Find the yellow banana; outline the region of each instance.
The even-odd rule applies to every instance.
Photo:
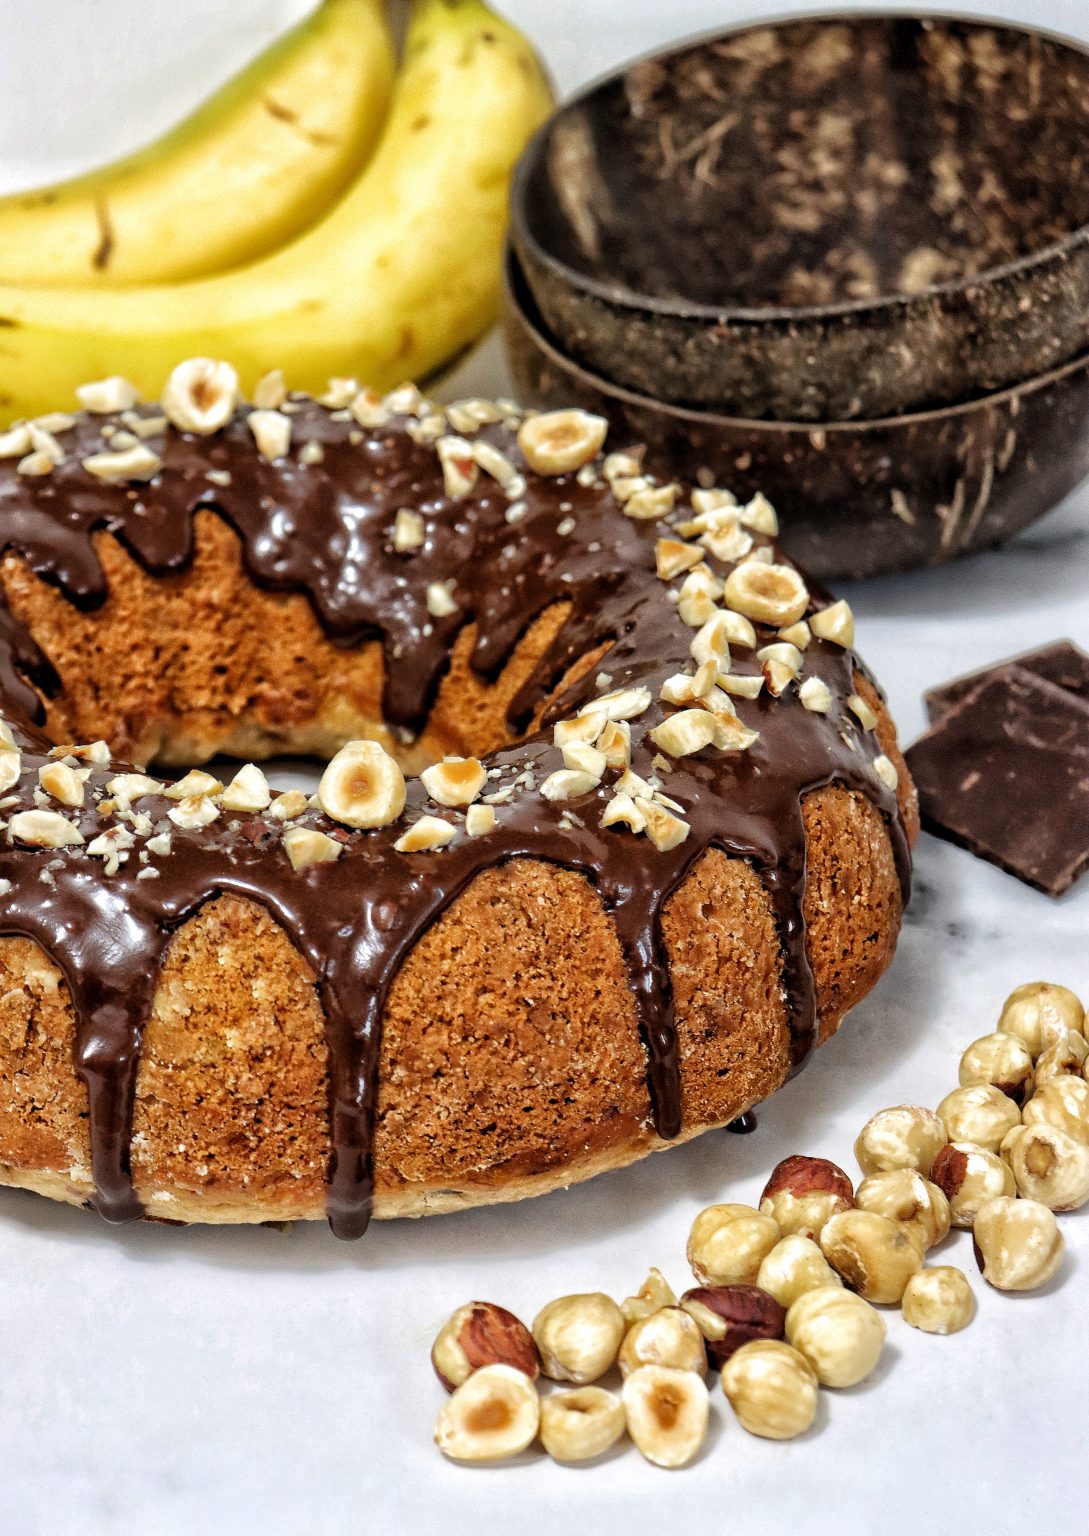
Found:
[[[434,370],[487,329],[498,311],[509,177],[518,155],[551,104],[550,90],[527,42],[479,0],[416,0],[390,118],[375,156],[348,194],[321,223],[277,253],[238,271],[190,283],[102,290],[0,287],[0,413],[27,417],[64,404],[79,383],[117,372],[130,378],[145,395],[154,398],[177,361],[206,354],[234,362],[247,389],[269,368],[281,367],[292,387],[319,390],[331,374],[353,375],[379,389]]]
[[[389,104],[394,65],[383,0],[324,0],[320,7],[164,137],[119,162],[55,186],[20,192],[0,199],[0,281],[41,285],[91,284],[105,286],[186,279],[248,263],[287,242],[324,213],[358,175],[381,130]]]

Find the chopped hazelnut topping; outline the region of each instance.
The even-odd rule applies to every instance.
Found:
[[[514,464],[499,450],[486,440],[477,440],[472,445],[472,456],[479,467],[505,488],[511,485],[516,480],[522,479]]]
[[[694,489],[690,497],[692,507],[698,515],[703,516],[737,508],[737,498],[732,492],[724,488],[714,487]]]
[[[598,782],[603,776],[607,765],[604,753],[597,748],[586,743],[573,742],[562,749],[564,767],[588,774]]]
[[[18,782],[21,775],[22,767],[21,753],[8,742],[4,742],[0,751],[0,793],[13,788]]]
[[[621,721],[609,721],[596,741],[597,748],[603,754],[608,768],[620,771],[627,769],[630,763],[631,745],[631,732],[629,723]]]
[[[717,686],[730,695],[752,699],[758,697],[764,686],[765,679],[763,673],[751,674],[732,673],[726,674],[719,674]]]
[[[81,461],[83,468],[97,478],[106,482],[145,481],[152,479],[162,467],[162,459],[144,444],[137,445],[117,451],[106,451],[91,455]]]
[[[106,414],[130,410],[139,402],[139,392],[131,382],[117,374],[77,387],[75,392],[83,408],[93,414]]]
[[[663,486],[653,487],[637,490],[623,501],[623,510],[626,515],[636,520],[655,520],[665,518],[672,509],[676,499],[678,487],[672,483]]]
[[[812,638],[812,634],[809,626],[803,619],[779,631],[779,638],[794,645],[801,651],[805,651]]]
[[[359,394],[358,380],[348,377],[333,377],[328,380],[324,393],[317,396],[318,402],[331,410],[339,410],[352,408]],[[372,398],[377,399],[371,392],[367,392]]]
[[[221,806],[227,810],[255,814],[266,809],[271,802],[271,793],[265,774],[257,765],[250,763],[241,767],[219,798]]]
[[[582,770],[565,768],[556,771],[546,777],[540,787],[541,794],[550,801],[563,801],[576,798],[598,787],[599,779]]]
[[[448,617],[458,612],[458,606],[452,595],[452,581],[431,583],[427,586],[425,600],[428,613],[435,618],[441,618]]]
[[[108,792],[122,808],[127,808],[132,801],[151,794],[161,794],[166,787],[162,782],[147,775],[139,773],[130,773],[115,776],[108,781],[106,787]]]
[[[260,454],[270,462],[285,457],[291,445],[292,424],[289,418],[278,410],[253,410],[247,416],[247,424],[253,435]]]
[[[635,805],[644,817],[646,834],[660,851],[668,851],[683,843],[689,835],[690,825],[659,804],[644,798],[636,798]]]
[[[640,475],[641,465],[639,459],[631,454],[622,452],[612,452],[605,457],[602,469],[603,476],[609,483],[618,478],[633,477]]]
[[[779,530],[778,518],[774,508],[762,493],[758,492],[750,501],[740,509],[739,517],[742,524],[772,538],[777,537]]]
[[[28,453],[32,447],[29,427],[25,422],[20,422],[4,432],[0,433],[0,459],[21,458]]]
[[[698,564],[703,558],[701,549],[696,545],[690,544],[671,538],[659,538],[655,547],[657,576],[667,582]]]
[[[167,786],[163,792],[167,798],[179,800],[195,797],[219,795],[223,789],[222,783],[212,775],[198,769],[192,769],[183,778]]]
[[[661,724],[650,731],[650,738],[664,751],[674,757],[690,755],[711,745],[716,736],[716,723],[714,718],[707,710],[696,708],[683,710],[667,717]]]
[[[339,858],[344,846],[317,829],[306,827],[290,827],[283,833],[283,845],[293,869],[301,871],[312,866],[332,862]]]
[[[51,849],[83,844],[85,840],[79,828],[61,813],[40,809],[20,812],[12,816],[8,824],[9,838],[29,845]]]
[[[478,477],[478,467],[473,451],[473,445],[463,438],[455,436],[445,436],[438,439],[436,447],[442,469],[445,493],[454,499],[462,499],[472,490]]]
[[[20,460],[17,466],[17,473],[24,476],[39,477],[51,474],[55,466],[55,462],[50,455],[43,451],[35,451]]]
[[[678,612],[681,620],[690,627],[699,629],[716,614],[716,603],[723,596],[724,584],[705,567],[694,570],[687,575],[681,586],[678,603]]]
[[[446,846],[455,836],[456,827],[451,823],[437,816],[423,815],[393,844],[396,850],[407,853],[436,851]]]
[[[426,527],[424,519],[418,512],[405,508],[397,510],[393,527],[393,545],[396,552],[407,553],[422,546],[426,537]]]
[[[861,696],[857,694],[852,694],[847,701],[848,706],[858,719],[865,731],[872,731],[876,728],[878,721],[875,713]]]
[[[486,770],[477,758],[447,757],[423,771],[420,778],[429,796],[439,804],[452,807],[468,805],[477,799],[486,783]]]
[[[703,532],[700,537],[700,545],[722,563],[732,563],[740,560],[749,554],[753,546],[753,536],[740,527],[735,517],[718,528]]]
[[[823,680],[815,676],[811,676],[800,685],[799,692],[800,701],[807,710],[817,713],[827,714],[831,707],[832,699],[831,692]]]
[[[267,812],[269,819],[283,822],[295,819],[304,814],[307,808],[307,798],[299,789],[290,789],[274,797]]]
[[[873,759],[874,770],[889,789],[895,791],[897,787],[899,776],[895,765],[887,755],[881,753]]]
[[[278,410],[287,398],[287,390],[282,370],[277,369],[269,371],[258,381],[253,390],[253,405],[260,410]]]
[[[715,710],[714,715],[716,726],[714,745],[721,751],[747,751],[759,738],[759,733],[747,727],[734,715]]]
[[[485,835],[494,829],[496,822],[496,815],[492,805],[472,804],[466,812],[465,825],[467,834],[472,837]]]
[[[625,825],[636,835],[646,830],[646,817],[628,793],[613,794],[602,814],[600,826]]]
[[[49,757],[62,759],[70,757],[78,761],[104,766],[110,762],[110,753],[108,745],[103,739],[92,743],[80,744],[64,744],[55,746],[49,750]]]
[[[366,389],[356,393],[347,403],[353,418],[362,427],[369,429],[384,425],[389,419],[390,413],[389,409],[379,396],[372,390]]]
[[[169,817],[178,827],[187,830],[199,830],[209,825],[219,817],[220,811],[214,801],[204,794],[197,794],[183,798],[167,812]]]
[[[854,642],[854,625],[852,612],[846,600],[841,600],[809,617],[809,623],[812,633],[819,638],[836,644],[844,648],[850,648]]]
[[[323,462],[325,454],[324,448],[320,441],[313,439],[308,439],[299,450],[298,458],[300,463],[308,466],[312,466]]]
[[[133,834],[126,827],[114,826],[99,834],[87,845],[86,851],[90,856],[103,858],[105,862],[105,871],[108,876],[116,875],[125,854],[136,843]]]
[[[77,808],[83,806],[85,793],[83,781],[72,768],[61,762],[55,761],[40,767],[38,775],[40,785],[52,798],[69,807]]]

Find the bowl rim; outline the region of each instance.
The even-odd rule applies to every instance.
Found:
[[[639,55],[594,78],[560,104],[534,134],[517,164],[510,195],[511,228],[517,245],[529,250],[534,261],[573,288],[613,308],[711,324],[730,322],[753,326],[803,322],[818,325],[855,315],[885,313],[924,305],[975,289],[989,288],[1070,255],[1089,243],[1089,221],[1082,223],[1060,239],[1016,259],[910,293],[898,291],[880,294],[873,298],[847,299],[819,305],[715,306],[689,300],[660,298],[622,286],[613,286],[572,267],[541,244],[531,230],[526,216],[528,180],[539,163],[542,147],[558,119],[640,65],[759,29],[786,27],[806,22],[885,22],[911,20],[931,26],[950,23],[998,29],[1048,41],[1089,60],[1089,43],[1051,28],[1039,27],[1000,17],[955,11],[839,10],[798,11],[749,19],[730,27],[697,33]]]
[[[528,286],[518,264],[517,255],[508,240],[504,264],[504,292],[508,314],[512,312],[542,352],[568,374],[585,379],[596,392],[642,410],[655,412],[678,421],[697,425],[773,434],[856,434],[943,422],[981,410],[1001,406],[1080,371],[1089,371],[1089,349],[1055,367],[993,392],[925,411],[856,420],[808,421],[741,417],[676,405],[635,391],[615,383],[581,364],[562,351],[537,315],[528,310],[518,286]]]

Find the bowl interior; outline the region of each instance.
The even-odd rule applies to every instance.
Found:
[[[546,130],[524,172],[524,231],[540,249],[607,291],[720,309],[807,307],[865,301],[951,283],[1038,253],[1089,225],[1089,53],[1046,35],[955,18],[863,16],[800,19],[748,28],[638,62],[562,109]]]

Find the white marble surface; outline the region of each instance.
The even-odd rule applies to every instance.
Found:
[[[672,1475],[645,1466],[631,1448],[590,1470],[562,1469],[536,1457],[506,1470],[463,1470],[444,1463],[429,1441],[440,1392],[425,1360],[432,1333],[455,1302],[484,1293],[529,1316],[551,1294],[586,1287],[624,1294],[655,1261],[682,1287],[684,1238],[692,1215],[710,1199],[753,1199],[776,1159],[798,1149],[849,1161],[854,1132],[872,1109],[905,1099],[933,1103],[954,1083],[961,1046],[989,1027],[1012,985],[1041,974],[1089,992],[1089,883],[1055,904],[962,852],[923,838],[906,928],[892,972],[815,1064],[761,1111],[759,1133],[746,1139],[717,1135],[563,1195],[433,1222],[379,1226],[363,1244],[344,1248],[320,1228],[290,1232],[108,1229],[89,1216],[15,1193],[0,1195],[0,1528],[24,1536],[250,1536],[331,1536],[383,1532],[586,1531],[704,1527],[754,1536],[796,1528],[816,1533],[970,1531],[1029,1536],[1085,1530],[1085,1319],[1089,1310],[1089,1215],[1064,1218],[1070,1255],[1045,1295],[1005,1299],[978,1285],[979,1319],[954,1339],[925,1338],[890,1314],[888,1355],[875,1378],[854,1391],[823,1395],[817,1429],[790,1446],[748,1438],[714,1389],[714,1431],[697,1466]],[[183,8],[161,0],[56,0],[47,8],[4,0],[0,10],[0,184],[30,183],[143,139],[301,7],[296,0],[192,0]],[[1089,492],[1084,491],[1009,548],[944,569],[852,589],[864,652],[884,682],[907,739],[920,729],[923,686],[1060,634],[1089,642]],[[538,41],[565,87],[662,40],[746,14],[743,4],[705,1],[505,0]],[[987,0],[978,8],[1089,35],[1085,0]],[[468,369],[486,389],[501,386],[502,362],[492,345]],[[963,1234],[941,1255],[976,1272]]]

